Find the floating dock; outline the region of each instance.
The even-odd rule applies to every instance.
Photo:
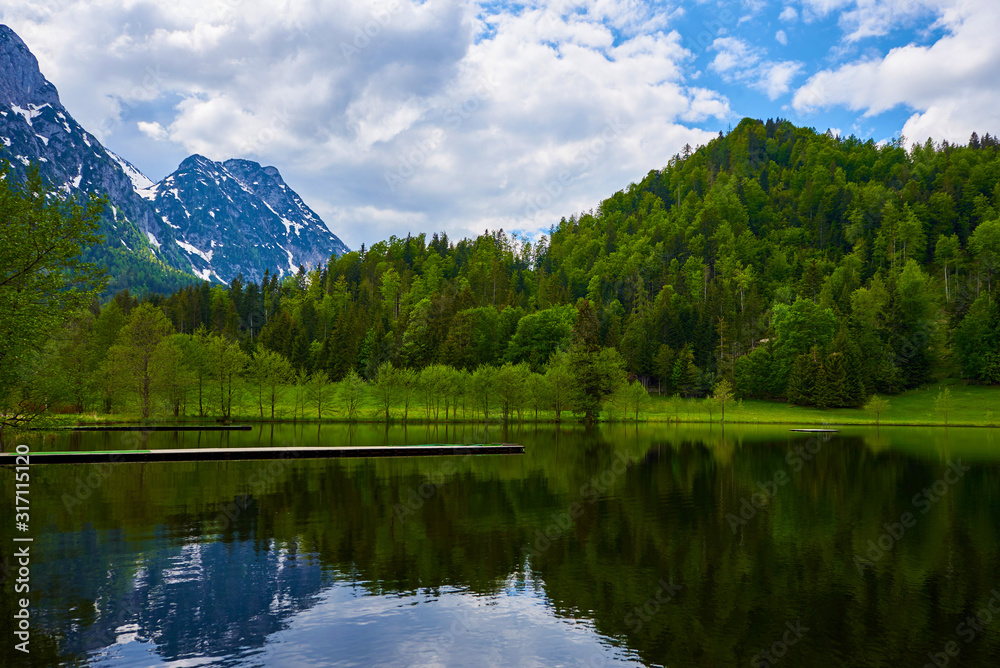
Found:
[[[504,443],[506,444],[383,446],[334,447],[268,447],[246,448],[208,448],[59,452],[31,452],[28,456],[31,464],[166,462],[266,460],[281,459],[312,459],[402,457],[516,454],[524,454],[524,445]],[[0,454],[0,465],[15,465],[17,457],[25,457],[14,453]]]

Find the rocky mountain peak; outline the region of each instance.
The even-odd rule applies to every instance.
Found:
[[[161,282],[143,282],[143,286],[166,288],[191,276],[228,283],[240,273],[250,280],[259,280],[266,270],[279,274],[295,273],[300,264],[312,269],[349,250],[283,180],[275,166],[264,167],[250,160],[234,159],[221,163],[197,154],[187,157],[173,173],[155,185],[130,162],[106,148],[61,106],[56,88],[40,73],[37,61],[23,41],[9,28],[0,24],[0,154],[10,163],[15,179],[24,179],[28,164],[38,165],[42,177],[70,198],[90,192],[107,197],[108,206],[100,228],[105,243],[87,250],[86,257],[115,270],[114,288],[131,287],[129,275],[166,276]]]
[[[0,104],[28,109],[46,104],[60,105],[58,93],[55,87],[41,73],[38,61],[18,35],[6,25],[0,25]]]
[[[199,154],[193,154],[181,162],[176,171],[193,171],[208,172],[215,171],[219,164],[211,160],[206,157]]]

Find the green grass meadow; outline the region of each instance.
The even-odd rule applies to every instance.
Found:
[[[890,407],[878,417],[881,425],[922,425],[997,426],[1000,422],[1000,388],[964,384],[958,380],[947,380],[886,398]],[[876,424],[875,415],[861,408],[822,409],[794,406],[775,401],[746,400],[727,402],[725,409],[725,422],[734,424],[867,425]],[[680,399],[652,394],[637,415],[640,422],[718,423],[722,417],[719,406],[704,399]],[[443,404],[439,406],[436,417],[432,408],[429,412],[420,394],[413,396],[407,411],[403,401],[397,401],[390,410],[390,422],[413,422],[480,422],[486,419],[481,409],[474,408],[468,399],[446,418]],[[275,408],[274,419],[278,421],[315,421],[319,420],[315,402],[296,399],[296,387],[287,387]],[[116,422],[141,422],[137,407],[126,403],[119,411],[109,414],[91,412],[53,416],[52,425],[86,424]],[[270,405],[265,403],[263,419],[255,397],[248,388],[243,388],[233,404],[231,422],[271,421]],[[374,397],[365,396],[359,405],[353,422],[385,422],[385,413]],[[219,411],[211,399],[207,400],[205,417],[199,416],[197,399],[189,398],[178,421],[199,422],[218,419]],[[353,421],[332,390],[323,403],[322,422]],[[630,422],[636,419],[634,406],[616,405],[609,401],[600,417],[603,422]],[[511,422],[556,422],[556,412],[551,410],[536,410],[526,405],[519,416],[514,411]],[[155,406],[150,422],[174,422],[174,416],[166,405]],[[951,392],[950,410],[945,415],[935,400],[945,387]],[[500,407],[490,408],[489,421],[502,419]],[[562,411],[562,422],[575,422],[579,418],[569,411]]]

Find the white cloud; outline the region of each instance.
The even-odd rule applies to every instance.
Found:
[[[787,35],[784,30],[778,30],[775,35],[775,38],[777,42],[783,45],[787,45],[788,41]]]
[[[945,6],[963,2],[966,0],[802,0],[802,19],[808,23],[820,20],[839,12],[838,22],[845,35],[845,42],[852,43],[871,37],[879,37],[904,27],[911,27],[916,20],[938,11]],[[779,16],[780,20],[791,22],[797,20],[798,14],[791,6],[785,8]]]
[[[778,62],[764,59],[765,50],[754,47],[745,41],[733,36],[715,39],[711,48],[719,52],[708,67],[717,72],[726,80],[743,82],[754,88],[763,92],[773,101],[789,91],[791,80],[803,70],[803,64],[795,61],[784,61]]]
[[[792,79],[802,71],[804,64],[793,61],[784,61],[782,62],[769,63],[763,69],[757,82],[753,85],[767,94],[770,100],[774,100],[788,92]]]
[[[832,13],[856,2],[858,0],[801,0],[802,8],[802,17],[804,21],[809,22],[824,18]],[[872,0],[860,0],[864,2],[869,2]]]
[[[747,13],[740,17],[738,24],[741,24],[752,20],[760,14],[768,5],[768,0],[741,0],[741,5]]]
[[[708,67],[718,73],[725,74],[744,70],[760,60],[760,50],[753,47],[744,40],[733,37],[722,37],[714,40],[711,48],[719,52]]]
[[[157,122],[150,122],[140,121],[136,123],[140,132],[154,140],[159,141],[167,139],[169,134],[164,127]]]
[[[859,0],[854,9],[844,12],[839,19],[840,26],[848,33],[845,38],[847,42],[856,42],[869,37],[880,37],[909,24],[919,17],[939,8],[942,4],[942,0],[884,0],[877,2]]]
[[[266,0],[64,1],[61,10],[41,16],[34,1],[8,0],[0,15],[32,48],[72,114],[112,145],[127,138],[133,148],[126,156],[155,178],[164,176],[186,152],[198,152],[214,159],[245,157],[278,166],[288,183],[322,214],[351,247],[389,235],[445,229],[453,236],[481,233],[486,225],[508,229],[542,227],[587,208],[667,161],[682,145],[705,143],[714,134],[686,126],[732,116],[726,97],[687,82],[685,69],[691,56],[670,24],[683,10],[654,8],[637,0],[531,2],[519,10],[441,0],[400,0],[374,5],[358,0],[283,4],[280,12]]]
[[[872,117],[898,106],[915,110],[903,128],[903,134],[920,142],[929,136],[937,140],[965,141],[973,130],[983,131],[1000,126],[1000,108],[997,104],[997,70],[1000,63],[1000,45],[995,38],[1000,30],[1000,12],[992,0],[941,0],[937,24],[948,33],[932,44],[925,46],[912,44],[891,49],[884,57],[863,59],[816,73],[794,94],[793,107],[803,113],[840,105]]]
[[[798,19],[798,13],[795,8],[790,6],[786,6],[782,11],[779,16],[779,20],[789,23],[795,23]]]

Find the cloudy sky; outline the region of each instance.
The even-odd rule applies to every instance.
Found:
[[[534,234],[566,216],[595,207],[602,199],[664,164],[687,143],[697,146],[745,117],[785,117],[796,123],[864,138],[966,141],[972,132],[1000,132],[1000,9],[996,0],[703,0],[680,2],[526,0],[522,3],[433,0],[4,0],[0,18],[26,41],[72,114],[113,150],[132,161],[154,181],[165,177],[191,152],[219,160],[240,156],[279,167],[285,179],[352,249],[394,235],[445,230],[453,239],[498,228]]]

